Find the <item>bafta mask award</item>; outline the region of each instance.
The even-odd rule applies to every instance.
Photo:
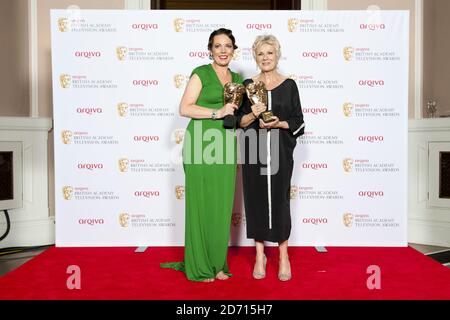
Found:
[[[268,98],[267,91],[265,87],[265,85],[262,81],[255,82],[253,82],[247,85],[246,89],[247,95],[252,104],[261,103],[267,106],[268,102]],[[267,111],[262,112],[260,116],[261,119],[266,123],[273,121],[274,121],[272,111],[265,110]]]
[[[245,88],[242,84],[234,83],[229,82],[224,85],[224,104],[230,103],[236,105],[240,107],[245,92]],[[223,127],[228,129],[236,127],[236,117],[233,115],[226,115],[223,121]]]

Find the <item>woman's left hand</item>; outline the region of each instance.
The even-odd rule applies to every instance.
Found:
[[[278,128],[278,125],[280,121],[278,117],[274,116],[272,116],[273,121],[267,123],[265,122],[261,119],[259,120],[260,128],[265,129],[269,129]]]

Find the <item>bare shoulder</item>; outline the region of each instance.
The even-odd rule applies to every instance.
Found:
[[[192,98],[196,100],[196,99],[199,95],[202,89],[202,82],[200,78],[197,74],[192,74],[186,86],[184,94],[184,97],[194,97]]]

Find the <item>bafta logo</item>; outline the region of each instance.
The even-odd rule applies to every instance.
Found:
[[[185,129],[176,129],[173,133],[173,142],[174,140],[176,144],[181,144],[183,141],[185,133]]]
[[[122,158],[118,160],[119,171],[120,170],[122,172],[127,172],[128,170],[129,160],[126,158]]]
[[[70,75],[66,74],[61,74],[59,78],[61,87],[65,89],[69,88],[70,86],[71,79]]]
[[[343,222],[346,227],[351,227],[353,223],[353,214],[349,213],[344,213],[343,216]]]
[[[353,47],[349,46],[348,46],[343,49],[343,55],[345,60],[347,61],[351,61],[353,57],[354,49]]]
[[[58,28],[60,32],[67,32],[68,30],[69,22],[67,18],[59,18],[58,21]]]
[[[61,133],[63,143],[67,145],[67,144],[71,144],[72,132],[69,130],[66,130],[62,131],[62,135]]]
[[[176,74],[173,78],[174,84],[177,89],[178,89],[182,88],[184,84],[185,78],[184,76],[180,74]]]
[[[350,172],[352,171],[353,163],[353,159],[349,158],[345,158],[343,161],[343,168],[345,172]]]
[[[118,113],[120,117],[125,117],[127,115],[128,109],[128,104],[123,102],[119,103],[118,103],[117,107]]]
[[[127,49],[126,47],[120,46],[116,48],[116,55],[119,61],[124,61],[126,59]]]
[[[234,227],[237,227],[241,225],[242,219],[242,213],[238,212],[236,212],[232,214],[232,223]]]
[[[343,104],[343,112],[345,117],[350,117],[352,114],[353,108],[353,104],[349,102],[347,102]]]
[[[70,186],[64,186],[62,189],[64,199],[67,200],[71,200],[72,198],[73,188]]]
[[[299,190],[298,191],[298,186],[292,185],[290,189],[290,199],[293,200],[297,198]]]
[[[298,79],[297,75],[293,74],[291,74],[286,77],[295,81],[299,80]]]
[[[180,18],[176,18],[176,20],[175,18],[173,22],[174,24],[174,28],[176,32],[182,32],[183,30],[184,20]]]
[[[129,226],[129,214],[125,213],[120,213],[119,216],[119,222],[121,227],[126,228]]]
[[[184,199],[184,196],[185,190],[184,186],[179,185],[175,187],[175,195],[178,200]]]
[[[288,31],[291,32],[295,32],[297,30],[297,26],[299,22],[298,19],[294,18],[289,18],[287,24],[288,22]]]
[[[232,59],[234,60],[238,60],[240,58],[241,54],[241,49],[237,48],[239,49],[236,49],[234,50]]]

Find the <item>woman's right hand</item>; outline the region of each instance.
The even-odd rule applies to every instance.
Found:
[[[218,110],[218,118],[223,118],[228,115],[234,115],[235,110],[239,109],[238,108],[238,106],[234,104],[228,103]]]
[[[257,118],[258,118],[260,114],[266,110],[267,109],[266,105],[265,105],[261,103],[257,103],[251,106],[252,112],[256,119]]]

